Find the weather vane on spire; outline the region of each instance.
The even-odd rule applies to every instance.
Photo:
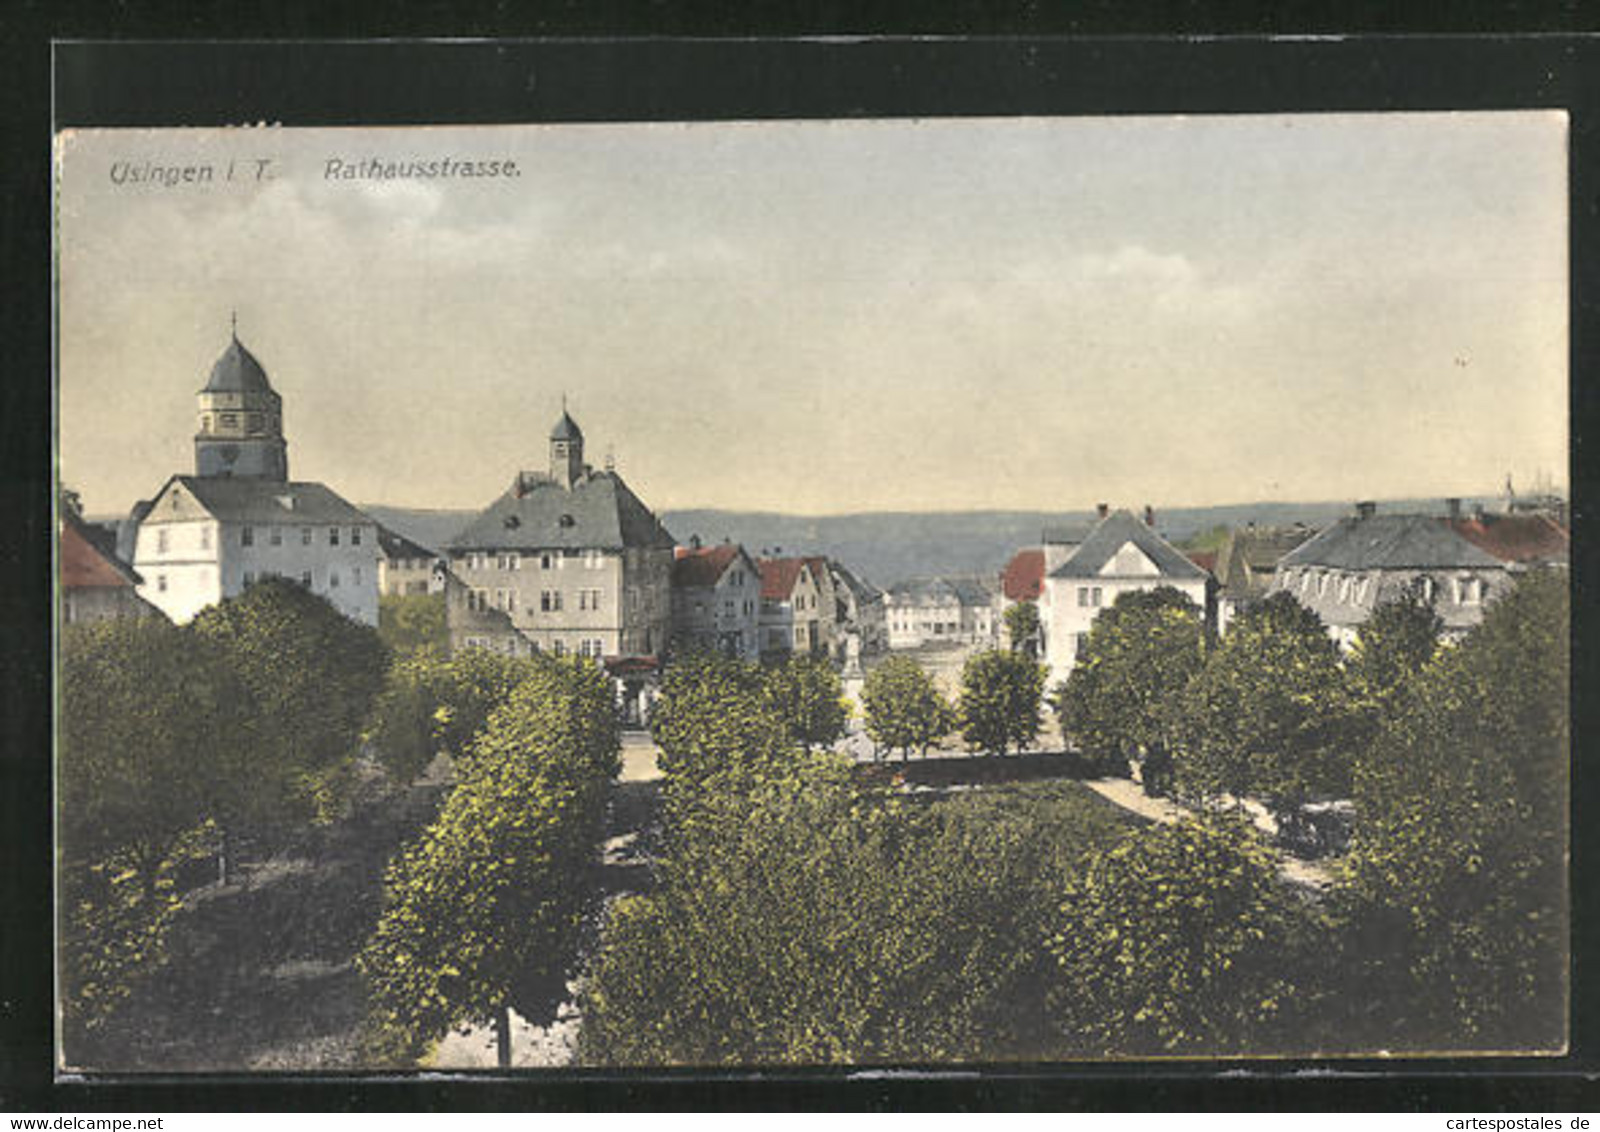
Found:
[[[231,333],[233,338],[237,339],[237,312],[235,307],[230,311]]]

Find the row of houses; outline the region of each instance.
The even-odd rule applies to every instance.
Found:
[[[882,592],[828,557],[752,553],[734,543],[680,545],[611,465],[598,471],[585,462],[584,434],[565,408],[549,436],[546,468],[521,472],[444,547],[434,550],[386,529],[323,483],[290,480],[280,398],[236,331],[199,392],[194,475],[174,474],[111,533],[67,514],[60,536],[64,620],[161,614],[179,622],[271,575],[295,579],[356,620],[376,625],[379,594],[443,593],[452,647],[580,655],[603,661],[640,694],[671,650],[713,649],[748,658],[803,653],[843,660],[862,653],[943,645],[988,647],[1002,642],[1003,612],[1017,602],[1034,602],[1040,613],[1039,651],[1058,682],[1082,656],[1095,617],[1126,591],[1172,585],[1203,607],[1211,631],[1224,634],[1237,613],[1269,592],[1286,591],[1318,614],[1341,645],[1349,645],[1373,607],[1415,586],[1439,612],[1448,633],[1466,632],[1523,568],[1567,561],[1570,539],[1559,502],[1510,498],[1505,513],[1466,512],[1452,499],[1442,515],[1380,514],[1371,502],[1319,532],[1306,527],[1235,530],[1213,552],[1185,554],[1157,533],[1153,516],[1100,506],[1090,523],[1045,529],[1039,546],[1022,549],[999,575],[914,578]]]
[[[290,480],[281,399],[235,331],[199,393],[194,475],[173,474],[151,499],[140,501],[115,532],[64,515],[61,554],[65,621],[158,613],[179,622],[271,575],[295,579],[357,621],[377,624],[380,595],[443,594],[451,647],[592,657],[643,681],[672,649],[711,648],[746,657],[807,653],[840,657],[886,645],[882,594],[840,564],[820,556],[752,556],[735,544],[681,546],[611,465],[598,471],[586,462],[583,431],[565,409],[549,436],[546,468],[521,472],[445,546],[435,551],[384,527],[322,483]]]
[[[1287,592],[1317,614],[1339,645],[1348,648],[1375,607],[1413,589],[1438,612],[1447,638],[1459,636],[1481,621],[1485,607],[1513,585],[1518,572],[1541,566],[1566,567],[1570,554],[1570,533],[1557,506],[1514,503],[1501,513],[1464,513],[1459,499],[1448,499],[1443,514],[1379,514],[1374,502],[1357,503],[1352,514],[1318,531],[1301,525],[1285,528],[1245,528],[1229,532],[1215,551],[1184,553],[1158,534],[1148,508],[1143,519],[1100,505],[1097,520],[1086,526],[1045,530],[1041,546],[1017,552],[1002,575],[1001,605],[1035,601],[1040,613],[1040,652],[1049,666],[1051,684],[1064,679],[1083,655],[1094,619],[1124,592],[1167,586],[1180,590],[1204,611],[1209,631],[1222,635],[1240,612],[1273,592]]]

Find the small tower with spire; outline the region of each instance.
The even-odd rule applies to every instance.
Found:
[[[551,479],[569,490],[582,476],[584,470],[583,453],[583,435],[581,429],[568,413],[565,396],[563,396],[561,417],[552,429],[549,440],[549,462]]]
[[[242,477],[287,482],[286,442],[283,435],[281,398],[271,387],[262,365],[239,340],[235,313],[228,345],[212,368],[207,384],[198,392],[199,430],[195,436],[195,475],[207,477]]]

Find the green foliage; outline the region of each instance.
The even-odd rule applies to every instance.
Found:
[[[203,610],[190,625],[195,635],[219,646],[251,695],[252,715],[246,731],[235,740],[256,772],[235,778],[236,789],[219,798],[216,816],[228,825],[307,817],[329,817],[318,797],[355,754],[362,727],[384,683],[387,653],[375,630],[344,617],[328,601],[287,579],[269,578],[249,588],[244,594]]]
[[[925,670],[909,657],[890,657],[869,671],[863,684],[862,698],[867,734],[878,747],[901,751],[906,758],[913,748],[923,754],[954,728],[954,712]]]
[[[1226,1053],[1251,1051],[1253,1036],[1269,1024],[1293,989],[1272,973],[1290,927],[1292,907],[1280,888],[1273,857],[1241,822],[1218,818],[1206,823],[1191,820],[1133,830],[1069,876],[1049,945],[1059,968],[1048,999],[1068,1042],[1086,1042],[1096,1054]]]
[[[658,764],[671,789],[674,783],[697,782],[724,770],[782,765],[794,754],[788,728],[774,709],[760,665],[713,653],[697,653],[680,656],[666,672],[651,718],[652,733],[660,752]]]
[[[1040,707],[1046,675],[1045,667],[1025,655],[999,650],[979,652],[968,659],[963,668],[960,698],[956,709],[963,738],[971,748],[990,754],[1004,754],[1012,748],[1023,749],[1034,740],[1041,726]]]
[[[1353,732],[1338,649],[1316,616],[1286,593],[1275,593],[1240,615],[1176,704],[1174,783],[1181,797],[1204,804],[1225,795],[1262,797],[1281,811],[1290,811],[1309,798],[1347,796]]]
[[[1417,678],[1415,692],[1388,718],[1378,739],[1356,764],[1355,785],[1359,819],[1340,904],[1349,924],[1352,978],[1370,988],[1375,1017],[1359,1023],[1382,1022],[1391,1045],[1398,1038],[1418,1048],[1552,1049],[1564,1044],[1569,752],[1570,600],[1565,573],[1533,573],[1486,611],[1485,619],[1460,645],[1440,651]]]
[[[212,831],[199,826],[172,841],[166,855],[153,865],[136,852],[118,848],[101,855],[64,857],[59,873],[59,952],[63,1047],[71,1061],[89,1061],[86,1048],[130,995],[136,984],[167,961],[166,937],[181,905],[175,890],[174,872],[182,863],[204,854]]]
[[[1003,618],[1009,647],[1014,651],[1035,655],[1040,628],[1040,618],[1036,604],[1031,601],[1019,601],[1006,609]]]
[[[808,751],[814,747],[829,747],[844,735],[850,712],[850,702],[844,698],[841,682],[830,661],[826,657],[801,655],[789,657],[765,669],[765,687],[768,704],[783,723],[788,739]]]
[[[449,641],[444,594],[414,594],[410,595],[380,595],[378,633],[387,647],[395,653],[409,653],[423,650],[448,651]]]
[[[1121,770],[1129,760],[1146,760],[1145,787],[1152,791],[1160,785],[1153,768],[1170,762],[1173,734],[1172,704],[1202,667],[1204,631],[1202,612],[1187,596],[1169,586],[1148,590],[1124,592],[1096,618],[1089,634],[1086,653],[1056,690],[1053,704],[1065,733],[1070,735],[1087,758],[1109,770]]]
[[[1413,680],[1437,652],[1443,623],[1430,604],[1424,601],[1414,586],[1395,599],[1378,605],[1360,629],[1345,662],[1352,697],[1374,727],[1387,718],[1409,690]]]
[[[368,722],[366,738],[389,774],[401,782],[413,781],[442,750],[460,765],[470,757],[473,742],[491,715],[522,681],[549,662],[542,657],[514,658],[478,649],[466,649],[447,659],[430,650],[398,655],[391,665]]]
[[[582,928],[598,897],[597,872],[609,784],[620,768],[618,733],[609,680],[596,665],[577,659],[543,663],[517,686],[474,744],[465,775],[421,837],[392,861],[385,879],[385,907],[374,934],[357,961],[369,985],[376,1033],[405,1035],[413,1054],[464,1022],[502,1025],[507,1006],[540,1024],[552,1021],[576,962]]]
[[[1201,552],[1220,550],[1226,542],[1231,528],[1225,524],[1218,524],[1194,535],[1180,544],[1181,550]]]
[[[60,716],[57,773],[61,846],[68,857],[103,860],[115,855],[133,865],[148,891],[177,840],[213,812],[219,795],[231,794],[236,780],[254,780],[248,747],[249,696],[218,647],[160,618],[106,621],[68,626],[61,640]]]
[[[625,897],[613,907],[585,993],[580,1055],[585,1062],[615,1065],[708,1064],[801,1064],[989,1058],[1036,1053],[1028,1027],[1036,1011],[1035,977],[1053,880],[1094,840],[1122,827],[1120,814],[1073,784],[1053,784],[933,805],[857,791],[837,755],[798,759],[744,792],[711,796],[693,837],[677,842],[649,895]]]

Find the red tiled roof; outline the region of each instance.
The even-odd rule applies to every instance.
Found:
[[[1041,595],[1045,562],[1043,549],[1024,549],[1015,554],[1002,572],[1002,587],[1005,598],[1011,601],[1034,601]]]
[[[1480,549],[1505,562],[1522,563],[1567,559],[1570,553],[1570,532],[1550,516],[1537,515],[1489,515],[1479,518],[1446,521],[1459,535]]]
[[[1198,551],[1186,551],[1186,555],[1193,563],[1215,576],[1218,555],[1216,551]]]
[[[739,555],[739,546],[731,544],[722,544],[716,546],[698,549],[681,547],[677,548],[671,579],[673,585],[683,587],[713,587],[726,568]]]
[[[133,587],[137,581],[137,575],[128,567],[109,558],[84,535],[72,520],[62,520],[60,541],[60,578],[63,589],[114,587]]]
[[[795,585],[806,562],[804,558],[764,558],[759,561],[762,582],[761,597],[765,600],[787,601],[791,596]]]

